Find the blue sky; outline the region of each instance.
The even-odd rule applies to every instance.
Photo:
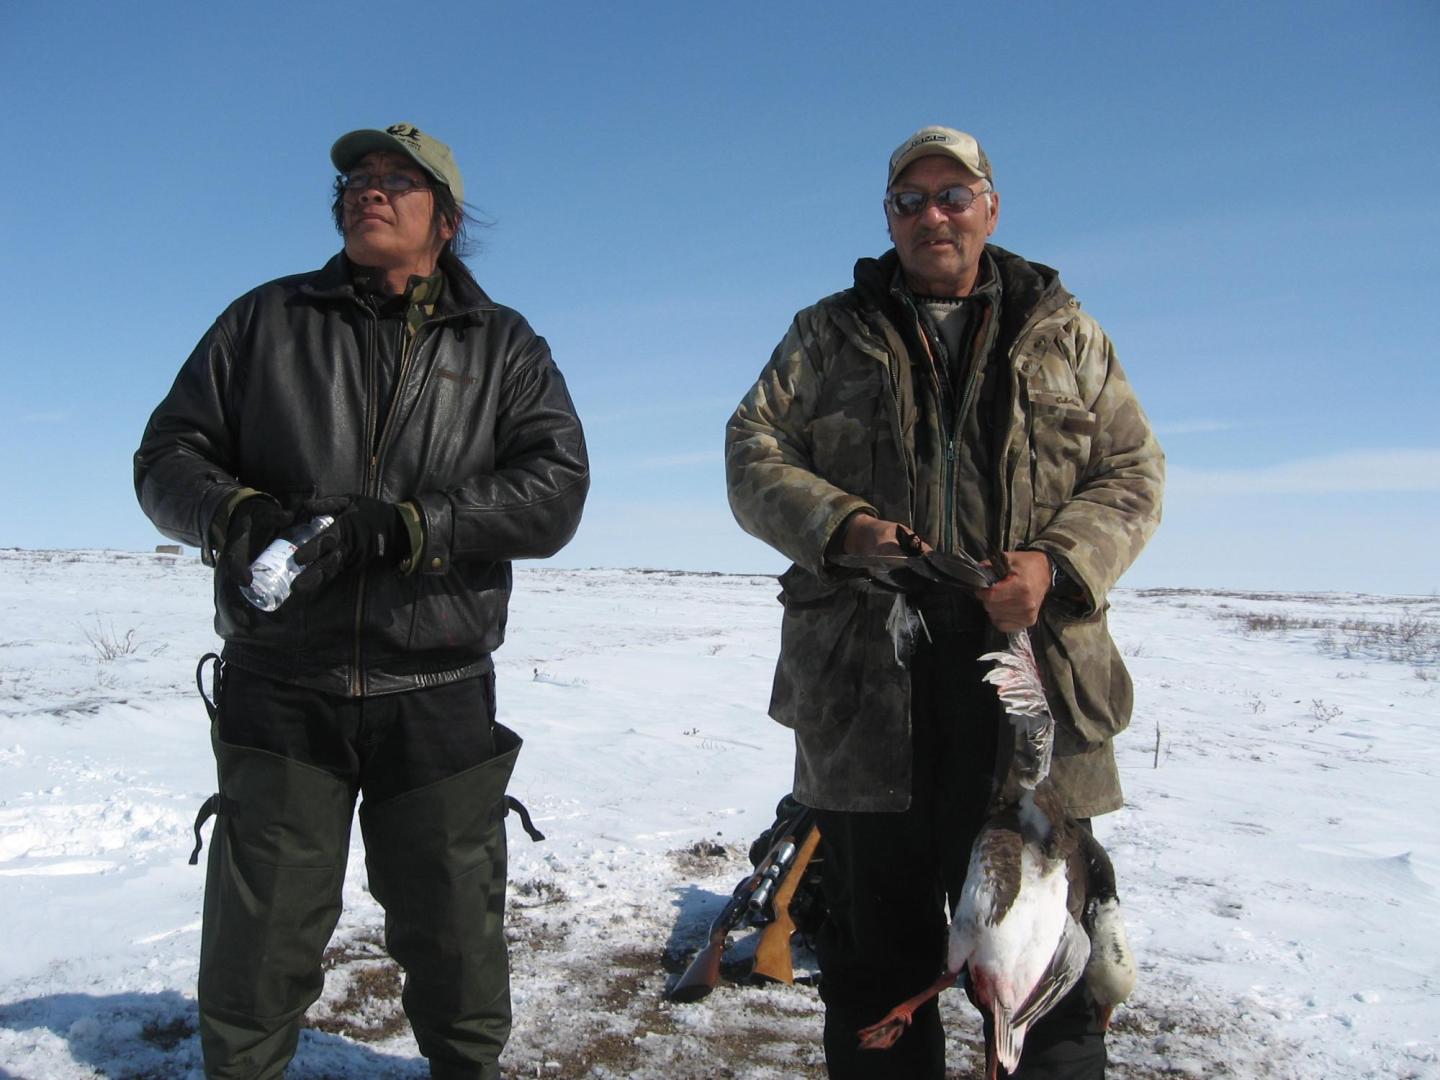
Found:
[[[724,498],[722,426],[798,309],[848,284],[853,260],[887,248],[880,202],[888,152],[919,125],[944,122],[976,133],[991,156],[1004,203],[996,243],[1059,268],[1067,285],[1109,331],[1169,455],[1171,478],[1163,527],[1125,584],[1432,593],[1440,588],[1440,445],[1434,319],[1440,225],[1440,7],[1433,3],[935,4],[889,10],[877,4],[478,3],[344,4],[45,3],[11,0],[0,6],[0,90],[7,105],[10,167],[0,174],[0,466],[5,500],[0,546],[149,548],[160,539],[134,504],[129,461],[146,419],[198,338],[230,300],[263,280],[321,265],[340,245],[328,218],[330,142],[346,130],[410,120],[453,145],[473,206],[493,223],[471,265],[492,296],[522,311],[551,344],[586,424],[595,476],[585,524],[558,564],[780,571],[783,560],[735,527]]]

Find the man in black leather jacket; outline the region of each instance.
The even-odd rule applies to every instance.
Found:
[[[330,151],[337,170],[335,213],[345,248],[320,270],[268,282],[232,303],[204,336],[149,422],[134,464],[140,505],[164,535],[199,548],[215,573],[216,628],[225,641],[212,738],[219,774],[218,824],[209,854],[198,994],[207,1076],[278,1077],[294,1052],[304,1011],[320,995],[322,954],[339,915],[351,819],[358,794],[370,890],[386,909],[386,946],[407,974],[403,1003],[434,1077],[494,1078],[511,1022],[502,917],[505,879],[504,792],[521,740],[496,722],[492,652],[503,640],[513,559],[549,556],[574,535],[589,484],[582,428],[547,345],[517,312],[490,302],[453,250],[464,231],[463,184],[449,148],[408,123],[343,135]],[[252,561],[280,532],[323,513],[335,523],[293,553],[302,570],[288,600],[268,613],[243,599]]]

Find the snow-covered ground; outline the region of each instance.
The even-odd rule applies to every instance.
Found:
[[[1118,744],[1128,803],[1096,825],[1117,866],[1141,983],[1111,1030],[1112,1077],[1440,1078],[1440,662],[1440,599],[1235,594],[1118,591],[1113,627],[1137,681],[1136,723]],[[517,1025],[505,1060],[511,1077],[821,1077],[819,1002],[811,985],[751,987],[729,979],[700,1004],[672,1007],[661,995],[749,864],[743,853],[789,785],[790,737],[764,716],[780,618],[771,578],[529,568],[519,571],[508,642],[498,658],[501,717],[527,740],[512,786],[549,838],[535,846],[512,827],[510,915]],[[193,686],[195,660],[217,644],[209,628],[209,575],[193,556],[1,551],[0,564],[0,1075],[43,1080],[78,1077],[199,1077],[194,998],[203,869],[187,866],[195,810],[214,787],[205,715]],[[398,1011],[396,973],[376,945],[381,912],[367,893],[357,845],[325,995],[312,1013],[292,1077],[423,1077],[426,1071]],[[979,1025],[961,993],[946,994],[953,1076],[974,1075]],[[1411,655],[1386,658],[1382,646],[1413,630]],[[734,959],[753,943],[742,933],[731,940]],[[1369,639],[1356,621],[1390,630]]]

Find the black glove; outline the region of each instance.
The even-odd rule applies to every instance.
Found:
[[[390,564],[401,562],[410,555],[409,531],[398,505],[369,497],[359,495],[318,500],[307,504],[300,516],[305,520],[322,514],[336,518],[333,524],[298,548],[293,557],[296,564],[305,568],[291,586],[296,593],[314,593],[349,569],[374,561]]]
[[[225,538],[217,560],[217,566],[223,579],[237,586],[248,586],[252,581],[251,565],[262,551],[274,540],[277,534],[292,523],[293,515],[268,496],[251,496],[240,502],[233,510],[226,527]]]

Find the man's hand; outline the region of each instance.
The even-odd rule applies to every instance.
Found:
[[[217,566],[223,579],[239,587],[250,585],[253,578],[250,568],[255,559],[275,538],[277,534],[291,524],[293,515],[268,496],[259,495],[246,498],[235,506],[225,529],[225,538],[217,560]]]
[[[1015,551],[1005,553],[1012,572],[989,589],[978,590],[976,594],[996,628],[1007,633],[1028,628],[1036,623],[1043,602],[1050,588],[1052,577],[1052,566],[1048,556],[1042,552],[1030,551]]]
[[[395,564],[406,558],[410,552],[409,534],[398,505],[369,497],[359,495],[318,500],[307,504],[300,516],[308,518],[326,514],[336,519],[333,524],[298,548],[292,558],[305,569],[296,577],[292,587],[296,593],[314,593],[349,569],[374,561]]]
[[[841,542],[841,550],[844,554],[866,556],[872,555],[891,556],[915,554],[919,551],[929,550],[929,546],[906,526],[862,512],[852,515],[847,521]]]

